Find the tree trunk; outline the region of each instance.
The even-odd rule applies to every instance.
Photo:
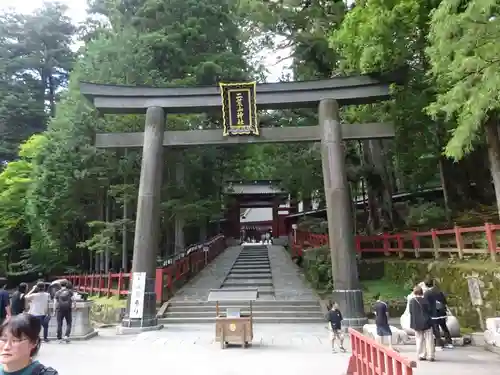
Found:
[[[209,226],[208,219],[206,218],[204,218],[201,223],[199,229],[199,241],[197,242],[205,242],[208,238],[208,224]]]
[[[380,218],[378,213],[379,211],[374,187],[367,181],[366,187],[367,195],[367,207],[368,211],[367,232],[372,235],[376,230],[380,228]],[[369,145],[368,141],[364,141],[363,146],[363,166],[367,168],[373,168],[373,163]]]
[[[392,194],[398,193],[398,188],[397,181],[395,177],[395,165],[393,157],[393,153],[391,148],[393,140],[381,140],[380,142],[382,150],[384,151],[383,163],[385,166],[386,173],[388,178],[387,182],[389,187]]]
[[[380,178],[380,185],[378,191],[378,198],[380,199],[381,217],[383,219],[384,229],[393,229],[398,221],[399,218],[392,201],[392,190],[388,173],[385,163],[386,157],[381,140],[376,139],[374,140],[369,140],[368,142],[370,150],[370,156],[372,160],[375,172]]]
[[[486,124],[486,135],[488,147],[488,152],[490,167],[491,174],[493,181],[495,192],[498,213],[500,218],[500,144],[498,128],[497,119],[495,116],[491,116]]]
[[[308,193],[304,193],[302,196],[302,201],[303,205],[302,210],[303,212],[307,212],[312,210],[312,203],[311,194]]]
[[[55,117],[56,107],[55,88],[53,77],[50,73],[48,76],[49,100],[50,110],[50,115],[53,119]]]
[[[438,160],[439,172],[440,177],[441,187],[443,191],[443,196],[445,212],[446,219],[449,224],[451,221],[451,211],[449,203],[449,196],[447,186],[444,169],[444,161],[442,156],[439,156]]]
[[[444,130],[440,123],[436,123],[436,132],[437,152],[439,156],[438,159],[438,164],[440,179],[441,187],[443,191],[443,196],[444,204],[446,219],[449,225],[451,221],[451,214],[449,194],[444,165],[445,158],[442,156],[443,140],[444,135],[443,132]]]
[[[106,193],[105,206],[105,219],[106,225],[110,225],[111,219],[111,198],[108,193],[107,195]],[[104,258],[104,264],[103,271],[106,273],[110,272],[109,271],[110,258],[111,254],[110,250],[108,247],[105,249]]]
[[[122,272],[128,272],[128,231],[127,222],[129,215],[129,204],[128,200],[129,198],[127,193],[128,185],[127,187],[128,179],[128,169],[124,168],[123,184],[125,188],[124,190],[123,197],[122,218],[123,222],[122,229],[122,240],[121,263],[121,267]],[[128,157],[128,151],[125,147],[123,156],[126,161]]]
[[[176,212],[175,219],[175,254],[179,253],[183,251],[185,247],[185,240],[184,233],[185,221],[184,217],[180,214]],[[178,154],[176,159],[175,178],[176,185],[177,189],[183,189],[185,180],[184,179],[185,174],[184,165],[182,159],[182,154]]]

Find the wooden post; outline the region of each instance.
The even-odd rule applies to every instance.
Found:
[[[107,293],[106,292],[108,299],[111,295],[112,283],[112,276],[111,272],[108,272],[108,274]]]
[[[391,255],[390,254],[390,245],[388,237],[388,234],[384,233],[383,235],[382,233],[383,245],[384,255],[387,256]]]
[[[103,288],[103,284],[102,273],[100,273],[98,279],[98,296],[101,297],[101,292]]]
[[[432,229],[431,232],[432,240],[434,251],[434,255],[435,259],[438,259],[440,254],[440,242],[435,229]]]
[[[404,241],[403,236],[398,234],[397,237],[397,241],[399,253],[399,258],[402,259],[404,258]]]
[[[163,292],[164,288],[163,283],[163,268],[156,268],[155,283],[155,285],[156,303],[161,304],[163,301]]]
[[[491,224],[487,223],[485,223],[485,227],[484,225],[488,246],[488,250],[490,254],[491,260],[496,263],[496,248],[497,246],[496,242],[496,238],[494,229],[492,229]]]
[[[118,286],[117,284],[118,295],[120,298],[121,294],[121,291],[123,287],[123,273],[121,272],[119,272],[118,277]]]
[[[420,242],[418,238],[418,236],[416,232],[412,232],[412,244],[414,251],[415,258],[419,258],[420,256]]]
[[[459,259],[463,259],[463,253],[464,247],[463,242],[463,238],[461,234],[460,229],[457,225],[454,226],[455,238],[457,247],[458,255]]]

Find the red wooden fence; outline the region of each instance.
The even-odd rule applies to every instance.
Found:
[[[431,253],[436,259],[443,253],[449,254],[454,253],[462,260],[464,255],[475,254],[487,255],[496,262],[496,254],[500,252],[499,242],[500,236],[500,225],[486,223],[482,226],[465,228],[456,226],[452,229],[436,230],[421,232],[412,232],[393,234],[383,234],[372,236],[355,235],[355,244],[357,253],[381,253],[386,254],[397,253],[401,258],[406,253],[411,253],[417,258],[423,253]],[[328,245],[328,235],[297,231],[292,246],[292,256],[301,256],[303,250],[309,248],[315,248]],[[497,230],[499,235],[497,239]]]
[[[350,356],[348,368],[346,372],[347,375],[413,375],[413,370],[416,366],[416,363],[404,357],[395,351],[381,345],[372,339],[351,328],[350,327],[349,332],[352,351]]]
[[[157,303],[161,303],[168,300],[179,287],[202,269],[226,248],[224,235],[218,235],[205,243],[192,246],[188,248],[182,253],[175,258],[169,260],[168,265],[156,269],[155,290]],[[123,273],[73,275],[66,275],[58,277],[65,278],[71,282],[76,290],[84,291],[93,295],[106,296],[108,297],[113,295],[124,296],[128,295],[130,278],[130,273]]]

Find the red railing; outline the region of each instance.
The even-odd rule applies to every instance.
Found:
[[[416,366],[415,362],[408,359],[393,350],[379,344],[372,339],[351,328],[350,327],[349,332],[352,351],[350,356],[348,368],[346,372],[347,375],[413,375],[413,370]]]
[[[500,225],[485,223],[485,226],[463,228],[456,226],[452,229],[436,230],[421,232],[411,232],[395,234],[383,234],[372,236],[365,236],[361,235],[355,236],[355,244],[357,253],[383,253],[387,255],[397,253],[401,258],[406,253],[412,253],[417,258],[423,253],[431,253],[436,259],[443,253],[456,253],[459,259],[463,259],[464,255],[475,254],[489,255],[492,260],[496,261],[496,254],[500,252],[499,241],[496,231],[500,231]],[[297,231],[292,242],[292,256],[300,256],[304,250],[328,245],[328,235]]]
[[[155,287],[156,299],[159,304],[168,300],[180,286],[202,269],[226,248],[224,235],[219,235],[204,243],[195,245],[188,248],[183,252],[165,262],[165,266],[156,269]],[[70,281],[75,289],[95,295],[111,297],[115,295],[122,296],[128,295],[130,278],[130,273],[121,273],[70,275],[59,276]]]

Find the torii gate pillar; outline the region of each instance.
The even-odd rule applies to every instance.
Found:
[[[121,333],[132,333],[136,330],[162,328],[157,324],[156,309],[155,280],[157,251],[159,247],[161,189],[163,165],[163,143],[165,123],[165,114],[162,107],[149,107],[146,112],[146,116],[141,169],[140,176],[133,251],[132,274],[139,272],[146,273],[146,278],[143,296],[142,291],[135,293],[134,276],[130,278],[132,283],[128,298],[127,311],[120,328]],[[136,307],[138,311],[131,311]],[[131,301],[137,296],[137,300]]]
[[[364,311],[362,293],[359,283],[357,263],[355,249],[353,220],[352,209],[346,172],[344,149],[342,139],[338,101],[331,99],[323,99],[319,105],[319,119],[321,130],[321,145],[323,173],[327,212],[329,240],[332,268],[333,283],[334,289],[332,299],[339,304],[343,314],[345,326],[358,328],[363,326],[367,321]]]

